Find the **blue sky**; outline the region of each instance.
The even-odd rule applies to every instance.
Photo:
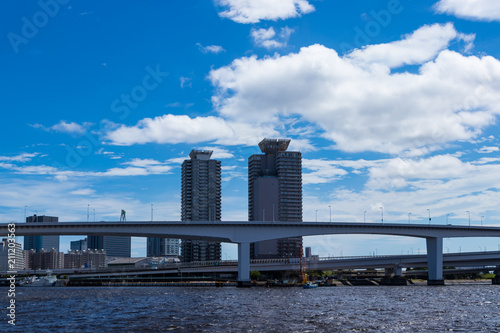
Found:
[[[180,165],[192,148],[212,149],[223,166],[223,220],[247,220],[247,158],[258,151],[257,143],[265,137],[292,138],[291,149],[303,151],[304,221],[330,221],[330,205],[333,221],[380,222],[383,208],[384,222],[427,223],[430,212],[432,224],[469,224],[467,211],[471,212],[471,224],[500,225],[500,171],[498,117],[500,113],[500,5],[496,0],[352,1],[330,0],[98,1],[45,0],[39,1],[7,1],[0,3],[0,71],[2,123],[2,143],[0,147],[0,222],[23,221],[24,212],[59,216],[61,221],[86,221],[88,206],[91,220],[118,220],[121,208],[127,210],[128,220],[150,220],[152,203],[155,220],[180,220]],[[425,240],[406,238],[364,236],[306,237],[305,244],[321,255],[357,255],[425,252]],[[500,250],[499,239],[445,240],[445,252]],[[133,256],[145,255],[145,239],[133,238]],[[223,256],[236,257],[234,245],[224,245]],[[62,237],[62,250],[68,249],[69,241],[80,237]]]

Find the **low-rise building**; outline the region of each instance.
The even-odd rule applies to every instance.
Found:
[[[93,269],[97,268],[106,267],[106,254],[105,250],[90,250],[78,251],[71,250],[66,254],[64,254],[64,269],[77,269],[86,268]]]
[[[27,252],[26,256],[28,260],[27,269],[31,270],[64,269],[64,252],[59,252],[54,248],[49,251],[42,248],[38,253],[34,249],[23,252]]]

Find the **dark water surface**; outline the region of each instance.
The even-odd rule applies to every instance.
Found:
[[[269,289],[263,288],[239,289],[235,288],[117,287],[80,288],[76,287],[58,288],[18,288],[16,294],[17,324],[14,328],[7,324],[6,310],[2,311],[0,332],[217,332],[448,332],[500,332],[500,286],[484,285],[462,285],[439,287],[415,286],[391,287],[336,287],[305,290],[298,288]],[[0,289],[3,310],[7,304],[6,289]]]

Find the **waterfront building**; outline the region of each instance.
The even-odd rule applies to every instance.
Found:
[[[33,249],[27,250],[27,254],[28,262],[27,269],[31,270],[64,269],[64,252],[59,252],[54,248],[49,251],[42,248],[37,252]]]
[[[0,244],[0,271],[6,271],[10,270],[12,271],[23,270],[25,265],[24,260],[23,252],[21,244],[16,242],[11,242],[9,247],[8,238],[3,238]],[[12,262],[13,266],[9,268],[9,249],[11,249],[10,253],[11,257],[14,261]]]
[[[211,159],[212,151],[204,150],[192,150],[189,155],[190,159],[184,161],[182,165],[182,176],[181,221],[221,221],[221,162],[217,160]],[[182,259],[186,262],[196,261],[221,260],[221,246],[220,242],[214,242],[194,240],[182,240],[181,247],[181,253]]]
[[[87,239],[80,239],[82,240],[72,241],[70,243],[70,250],[75,251],[83,251],[88,249],[87,243]]]
[[[149,237],[147,239],[147,257],[159,257],[166,256],[179,255],[180,243],[180,239],[163,238],[159,238]]]
[[[59,236],[24,236],[24,250],[29,250],[33,249],[39,252],[42,248],[47,249],[51,249],[53,248],[59,251]],[[42,215],[40,216],[35,214],[26,218],[26,223],[51,223],[58,222],[58,217],[48,216]]]
[[[105,250],[85,250],[81,251],[77,250],[71,250],[66,254],[64,254],[64,269],[79,269],[86,268],[93,269],[97,268],[106,267],[106,254]]]
[[[255,154],[249,157],[248,164],[248,181],[249,221],[302,222],[302,176],[301,153],[297,151],[287,151],[291,139],[270,139],[266,138],[258,144],[263,154]],[[289,238],[255,243],[251,244],[251,258],[256,259],[284,258],[299,257],[302,237]]]

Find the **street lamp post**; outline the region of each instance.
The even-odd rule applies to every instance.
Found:
[[[316,222],[318,222],[318,210],[315,211],[316,218]]]
[[[382,224],[384,222],[383,211],[384,213],[383,207],[380,207],[381,211],[381,220]]]
[[[466,211],[468,214],[469,228],[470,226],[471,223],[470,222],[470,211]]]
[[[481,226],[483,226],[483,220],[484,216],[481,216]]]
[[[427,209],[428,213],[429,225],[431,224],[431,218],[430,213],[430,209]]]
[[[449,222],[448,224],[449,216],[451,214],[447,214],[446,217],[446,223],[448,226]]]
[[[412,212],[408,213],[408,222],[410,225],[411,221],[411,213]]]
[[[366,224],[366,215],[367,211],[364,211],[364,221]]]
[[[332,217],[331,210],[331,206],[330,205],[328,206],[330,210],[330,224],[332,221]]]
[[[90,205],[88,203],[87,212],[87,222],[89,222],[89,209]]]

